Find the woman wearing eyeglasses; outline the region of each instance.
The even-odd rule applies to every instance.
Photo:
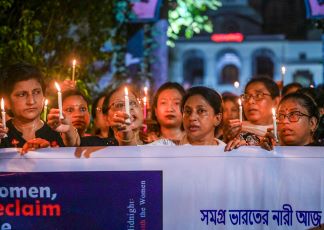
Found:
[[[195,145],[216,145],[225,146],[225,143],[215,137],[215,133],[217,128],[221,123],[222,119],[222,100],[220,95],[215,91],[209,88],[200,86],[198,87],[194,87],[189,89],[186,95],[184,96],[182,104],[183,120],[183,125],[186,133],[180,142],[180,145],[188,144]]]
[[[143,143],[140,138],[139,133],[142,127],[143,121],[143,113],[139,103],[136,95],[129,85],[128,87],[127,85],[128,91],[130,114],[128,115],[125,110],[125,87],[123,85],[108,93],[104,102],[105,108],[106,106],[104,113],[107,114],[108,126],[112,128],[114,135],[120,145],[142,145]]]
[[[278,130],[279,145],[284,146],[310,146],[319,145],[316,140],[314,136],[316,130],[319,122],[319,111],[313,99],[306,95],[301,93],[293,93],[284,97],[281,101],[279,105],[277,114]],[[271,150],[276,143],[271,129],[269,129],[265,137],[261,142],[261,146],[267,150]]]
[[[249,81],[246,86],[244,94],[241,97],[244,114],[246,121],[241,122],[237,119],[229,121],[228,129],[224,131],[224,136],[228,142],[225,150],[229,151],[242,145],[259,145],[262,137],[264,136],[267,131],[267,129],[272,127],[273,120],[272,119],[272,108],[277,108],[280,99],[279,96],[279,89],[276,83],[272,80],[268,78],[261,77],[259,78],[255,78]]]

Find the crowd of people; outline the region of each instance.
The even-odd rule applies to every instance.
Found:
[[[156,91],[149,109],[151,116],[147,116],[147,108],[143,108],[143,103],[137,94],[138,90],[134,89],[131,85],[121,85],[111,91],[102,93],[91,103],[85,95],[70,81],[62,82],[62,110],[58,109],[60,103],[52,103],[49,111],[43,116],[46,91],[46,85],[41,71],[35,66],[25,63],[19,63],[6,67],[1,73],[1,97],[5,103],[2,112],[2,121],[0,125],[0,147],[4,148],[17,147],[22,154],[34,149],[50,147],[97,146],[162,145],[172,146],[179,145],[216,145],[223,146],[224,151],[230,151],[241,146],[247,145],[258,146],[271,151],[274,146],[320,146],[324,144],[324,90],[320,88],[305,88],[296,82],[285,86],[280,91],[276,82],[269,78],[260,76],[252,78],[246,85],[242,95],[227,93],[221,95],[213,89],[203,86],[196,86],[186,90],[178,83],[168,82],[164,84]],[[125,86],[128,88],[127,101],[124,90]],[[89,127],[92,120],[91,133]]]

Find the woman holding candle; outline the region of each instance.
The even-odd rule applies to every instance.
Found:
[[[4,72],[4,85],[7,85],[4,89],[6,105],[8,112],[12,116],[11,120],[7,121],[8,137],[4,138],[1,143],[1,147],[22,147],[21,153],[26,153],[29,149],[33,149],[50,146],[64,146],[64,144],[75,144],[77,137],[70,138],[73,131],[67,130],[61,137],[59,133],[51,129],[47,124],[42,121],[40,117],[44,104],[45,84],[41,72],[34,66],[24,63],[20,63],[9,66]]]
[[[229,140],[225,150],[229,151],[242,145],[260,145],[260,140],[266,133],[268,128],[272,127],[273,121],[272,108],[277,108],[280,99],[279,96],[279,89],[276,83],[272,80],[268,78],[260,77],[252,79],[248,82],[245,88],[245,93],[241,96],[243,109],[244,114],[247,121],[240,122],[239,119],[230,120],[229,122],[228,129],[226,129],[224,134],[227,140]]]
[[[171,140],[175,143],[179,143],[184,135],[184,131],[182,125],[182,118],[181,107],[180,109],[182,99],[185,94],[185,90],[183,88],[180,84],[171,82],[167,82],[160,87],[157,91],[154,98],[153,103],[152,112],[152,119],[157,121],[158,125],[159,131],[158,133],[152,132],[142,134],[143,139],[146,143],[150,143],[159,139],[167,139]]]
[[[278,126],[279,145],[284,146],[303,146],[307,145],[310,146],[314,145],[316,146],[320,144],[318,144],[314,135],[315,132],[319,123],[319,111],[313,99],[308,96],[304,94],[298,93],[292,93],[287,95],[283,98],[279,104],[277,116]],[[271,129],[269,129],[268,132],[262,140],[261,142],[261,146],[266,149],[269,150],[273,149],[273,146],[276,145],[275,136]]]
[[[239,101],[239,97],[234,94],[230,93],[224,93],[222,96],[223,103],[222,104],[223,110],[223,114],[222,123],[218,130],[217,129],[217,134],[216,136],[220,139],[224,141],[223,130],[227,128],[229,121],[231,120],[240,118],[240,112],[241,112],[239,108],[240,108],[238,101]]]
[[[143,112],[140,106],[136,95],[130,86],[123,85],[108,93],[104,102],[105,108],[105,114],[107,114],[107,118],[109,126],[113,131],[115,137],[120,145],[140,145],[144,143],[140,138],[139,133],[143,126]]]

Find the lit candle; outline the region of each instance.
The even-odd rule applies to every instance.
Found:
[[[129,102],[128,89],[129,88],[125,87],[125,110],[126,114],[130,117],[130,107]],[[130,123],[130,118],[129,118],[124,122],[129,123]]]
[[[275,141],[278,142],[277,129],[276,115],[276,111],[275,108],[272,108],[273,122],[273,130],[275,138]]]
[[[148,87],[145,86],[144,89],[144,95],[147,96],[148,91]]]
[[[60,119],[64,119],[63,115],[62,102],[62,96],[61,89],[58,83],[56,82],[55,81],[55,86],[58,91],[58,101],[59,113],[59,117]]]
[[[48,104],[48,99],[45,99],[43,113],[43,120],[46,121],[47,120],[47,116]]]
[[[286,71],[286,67],[284,66],[282,66],[281,69],[281,75],[282,87],[284,84],[284,79]]]
[[[147,98],[148,97],[144,96],[143,101],[143,115],[144,121],[147,117]]]
[[[238,89],[240,85],[241,84],[237,81],[234,82],[234,86],[237,90]]]
[[[6,116],[5,107],[4,100],[2,97],[1,102],[1,107],[2,121],[3,128],[6,129]]]
[[[75,74],[76,60],[74,59],[72,63],[72,80],[74,83],[75,78]]]
[[[241,123],[243,120],[243,112],[241,99],[239,97],[238,101],[239,107],[239,119]]]

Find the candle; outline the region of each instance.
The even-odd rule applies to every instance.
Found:
[[[144,121],[147,117],[147,98],[148,97],[144,96],[143,101],[143,115]]]
[[[55,81],[55,86],[58,91],[58,101],[59,113],[59,117],[60,119],[64,119],[63,115],[62,102],[62,96],[61,89],[58,83],[56,82]]]
[[[239,107],[239,119],[241,123],[243,120],[243,112],[241,99],[239,97],[238,101]]]
[[[278,142],[277,129],[276,114],[275,108],[272,108],[273,122],[273,130],[275,138],[275,141]]]
[[[286,67],[284,66],[282,66],[281,69],[281,75],[282,87],[284,84],[284,79],[286,71]]]
[[[75,79],[75,74],[76,60],[74,59],[72,63],[72,80],[74,83]]]
[[[128,89],[129,88],[125,87],[125,110],[126,114],[130,117],[130,107],[129,102]],[[129,118],[124,122],[129,123],[130,123],[130,118]]]
[[[48,99],[45,99],[43,113],[43,120],[46,121],[47,120],[47,116],[48,104]]]
[[[3,128],[6,129],[6,116],[5,107],[4,100],[2,97],[1,102],[1,107],[2,121]]]

